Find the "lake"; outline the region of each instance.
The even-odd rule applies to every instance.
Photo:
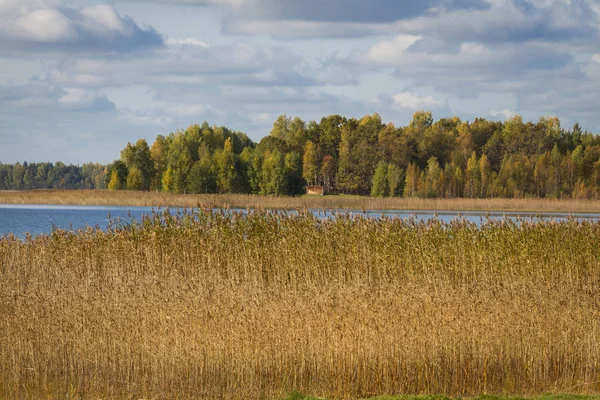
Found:
[[[11,234],[23,239],[28,232],[33,236],[51,233],[54,227],[67,230],[73,230],[90,226],[95,227],[106,228],[110,219],[126,221],[133,219],[140,221],[143,215],[149,215],[158,209],[150,207],[116,206],[26,205],[0,204],[0,236]],[[365,211],[359,210],[309,210],[321,218],[333,218],[337,212],[376,218],[386,217],[425,220],[435,218],[447,222],[460,218],[478,224],[483,223],[486,218],[495,219],[507,218],[512,219],[523,218],[535,220],[545,219],[564,220],[570,217],[580,219],[600,220],[600,214],[591,213],[587,214],[579,213],[570,214],[560,213],[549,213],[541,214],[521,212],[436,211],[432,210],[369,210]],[[178,208],[172,208],[170,212],[178,212]],[[247,211],[233,209],[230,211]]]

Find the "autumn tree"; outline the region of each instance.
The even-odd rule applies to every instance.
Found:
[[[303,168],[302,175],[308,184],[313,185],[318,184],[320,173],[321,166],[320,164],[321,160],[320,153],[318,148],[312,141],[308,141],[304,148],[303,164]]]
[[[481,189],[480,196],[483,197],[488,197],[490,194],[490,186],[492,178],[492,171],[491,166],[487,157],[484,153],[479,160],[479,169],[481,176],[480,181],[481,185]]]
[[[404,197],[413,197],[418,196],[420,171],[418,166],[414,163],[410,163],[407,168],[406,173],[404,191]]]
[[[324,186],[328,188],[332,188],[335,180],[337,167],[335,158],[330,155],[326,155],[323,159],[321,167],[320,175]]]
[[[108,190],[123,190],[127,188],[127,179],[129,172],[124,162],[118,160],[109,166],[108,172],[106,176],[108,181],[106,184]]]
[[[465,185],[465,195],[472,198],[478,197],[480,193],[481,181],[481,174],[480,167],[477,156],[474,151],[471,156],[467,162],[467,167],[465,173],[466,180]]]
[[[129,142],[121,152],[121,160],[131,172],[133,170],[132,182],[135,182],[131,188],[128,184],[126,188],[133,190],[149,190],[153,182],[156,173],[151,151],[145,139],[140,139],[133,145]]]
[[[233,143],[230,137],[225,142],[223,151],[215,152],[214,161],[216,170],[217,182],[217,188],[220,193],[231,193],[235,191],[235,186],[237,175],[235,165],[235,155],[233,151]]]
[[[127,177],[127,190],[144,190],[144,178],[140,170],[136,166],[132,166],[129,170]]]
[[[167,141],[164,136],[160,135],[156,138],[150,149],[150,155],[155,167],[155,174],[150,186],[150,190],[160,190],[162,186],[162,181],[163,175],[167,169],[168,165],[168,161],[167,157],[168,153],[168,145]]]

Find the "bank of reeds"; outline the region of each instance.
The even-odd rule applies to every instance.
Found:
[[[488,222],[480,228],[465,222],[374,220],[339,215],[335,220],[320,220],[308,213],[295,216],[270,212],[235,213],[200,211],[172,216],[162,213],[137,224],[112,226],[107,232],[91,229],[73,233],[57,231],[50,235],[22,241],[8,237],[0,239],[0,398],[80,397],[89,398],[277,398],[293,391],[331,398],[355,398],[386,394],[442,394],[460,396],[482,394],[600,393],[600,224],[592,222]]]
[[[592,200],[524,199],[504,199],[500,198],[482,199],[431,199],[409,198],[378,198],[340,195],[320,196],[281,197],[235,194],[213,194],[193,195],[153,192],[87,190],[38,190],[34,191],[0,191],[0,204],[37,204],[82,205],[144,206],[161,207],[198,207],[272,209],[294,209],[301,208],[361,210],[428,210],[439,211],[443,210],[464,211],[513,211],[538,213],[551,212],[571,213],[600,212],[600,202]]]

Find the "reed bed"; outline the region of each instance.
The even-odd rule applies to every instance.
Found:
[[[277,197],[239,194],[214,194],[198,195],[155,192],[89,190],[35,190],[33,191],[0,191],[0,204],[46,204],[69,205],[103,205],[126,206],[231,208],[274,209],[300,209],[304,208],[323,209],[368,210],[428,210],[439,211],[443,210],[460,211],[514,211],[540,213],[549,212],[571,213],[600,212],[600,202],[592,200],[552,199],[506,199],[500,198],[478,199],[463,198],[457,199],[384,198],[338,195],[328,196]]]
[[[480,227],[464,221],[451,222],[384,219],[373,220],[341,214],[324,221],[305,211],[293,216],[283,212],[251,211],[247,215],[225,211],[198,210],[193,212],[155,214],[139,223],[114,223],[105,231],[91,228],[74,232],[56,231],[49,235],[21,240],[7,236],[0,240],[0,398],[278,398],[294,391],[317,397],[358,398],[388,394],[501,395],[557,393],[599,394],[600,390],[600,223],[571,220],[565,222],[489,221]]]

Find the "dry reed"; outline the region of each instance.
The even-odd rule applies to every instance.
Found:
[[[247,216],[238,213],[199,211],[172,216],[162,213],[137,224],[111,226],[107,232],[89,229],[73,233],[57,231],[50,235],[22,241],[6,236],[0,242],[0,397],[215,398],[272,398],[296,391],[316,396],[354,398],[385,394],[422,394],[473,395],[486,393],[535,395],[548,392],[595,393],[600,392],[600,224],[591,222],[488,222],[480,228],[465,222],[374,220],[339,215],[335,220],[321,220],[307,213],[293,216],[275,212],[252,212]]]
[[[600,202],[592,200],[520,199],[504,199],[500,198],[484,199],[431,199],[409,198],[377,198],[354,196],[320,196],[280,197],[234,194],[181,195],[159,192],[113,191],[91,190],[37,190],[35,191],[0,191],[0,204],[114,205],[119,206],[138,206],[199,207],[270,209],[294,209],[311,208],[315,209],[380,210],[417,210],[492,211],[553,212],[571,213],[582,212],[600,212]]]

